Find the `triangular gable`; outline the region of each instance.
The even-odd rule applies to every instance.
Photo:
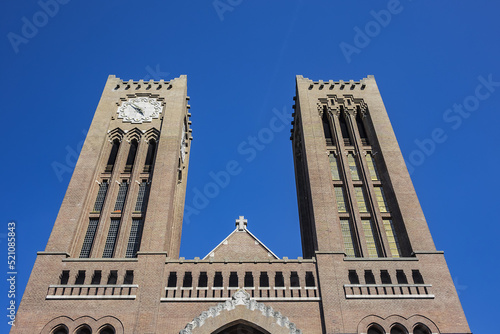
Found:
[[[246,229],[246,221],[241,215],[238,221],[237,219],[237,226],[235,230],[210,252],[203,259],[211,259],[220,261],[225,260],[230,260],[235,261],[239,260],[246,261],[260,260],[279,259],[276,255],[257,238]]]

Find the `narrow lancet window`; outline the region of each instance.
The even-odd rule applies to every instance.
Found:
[[[368,252],[368,257],[379,257],[379,254],[377,245],[375,237],[376,235],[374,227],[372,223],[372,220],[368,219],[363,219],[362,222],[363,230],[365,235],[365,239]]]
[[[358,130],[361,140],[362,145],[369,145],[369,142],[362,118],[361,117],[361,113],[358,106],[358,111],[356,117],[356,122]]]
[[[120,185],[118,193],[116,202],[115,203],[114,211],[117,212],[121,212],[123,209],[125,203],[127,191],[128,189],[128,185],[127,181],[124,180]]]
[[[384,227],[389,245],[392,257],[398,258],[402,255],[401,254],[400,248],[398,240],[393,224],[392,220],[388,219],[384,219],[383,222]]]
[[[352,152],[349,152],[348,155],[348,161],[350,172],[351,172],[352,180],[356,181],[360,180],[360,179],[356,163],[355,158]]]
[[[346,204],[344,191],[343,187],[339,186],[340,187],[335,187],[335,193],[337,205],[337,209],[339,213],[347,212],[347,209]]]
[[[139,251],[141,241],[143,224],[143,220],[139,218],[134,218],[133,217],[132,222],[131,230],[127,246],[126,254],[126,258],[133,258],[137,256],[137,252]]]
[[[374,187],[374,189],[378,205],[380,212],[384,213],[389,212],[387,205],[387,203],[383,191],[382,187]]]
[[[144,172],[149,172],[153,169],[152,168],[154,161],[156,149],[156,141],[153,139],[152,139],[149,141],[147,154],[144,167]]]
[[[105,170],[105,172],[110,173],[112,172],[115,164],[119,148],[120,144],[120,141],[117,139],[115,139],[112,144],[112,146],[110,154]]]
[[[365,196],[363,188],[358,186],[359,187],[355,187],[355,191],[356,197],[357,202],[359,211],[363,213],[368,212],[368,208],[367,208]]]
[[[136,155],[137,151],[138,143],[136,139],[133,139],[130,144],[130,147],[129,152],[127,158],[126,164],[124,172],[126,173],[130,173],[132,171]]]
[[[108,182],[109,181],[105,180],[99,185],[99,189],[96,200],[95,202],[93,211],[96,212],[101,212],[104,202],[108,188]]]
[[[339,116],[339,122],[341,130],[341,133],[344,141],[344,145],[349,146],[353,145],[352,144],[349,133],[348,129],[348,125],[346,121],[346,116],[342,109],[342,111]]]
[[[95,218],[90,218],[89,223],[86,234],[84,240],[80,255],[80,258],[89,258],[92,247],[96,232],[99,220]]]
[[[344,245],[345,252],[347,257],[355,257],[356,255],[354,244],[354,239],[351,226],[349,220],[347,219],[341,219],[340,221],[342,234]]]
[[[326,109],[326,105],[324,108],[322,119],[323,127],[326,143],[327,146],[329,146],[333,145],[333,140],[332,133],[330,125],[330,123],[328,115],[328,111]]]
[[[139,186],[139,189],[136,203],[134,211],[137,212],[144,212],[145,207],[147,202],[147,194],[149,187],[149,186],[146,180],[143,180]]]
[[[340,180],[340,176],[338,166],[337,159],[332,151],[331,153],[330,151],[329,157],[330,167],[332,178],[332,180]]]
[[[112,218],[111,221],[106,241],[105,248],[103,254],[103,258],[111,258],[113,255],[115,247],[117,237],[120,223],[121,220],[118,218]]]
[[[367,153],[366,156],[367,163],[369,171],[371,178],[371,180],[379,180],[378,172],[376,167],[375,162],[371,153]]]

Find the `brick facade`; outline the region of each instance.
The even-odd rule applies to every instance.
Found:
[[[179,259],[179,250],[191,135],[186,76],[168,81],[124,81],[111,75],[107,82],[45,251],[39,252],[11,333],[181,333],[185,334],[253,332],[260,333],[379,333],[470,333],[442,252],[436,250],[405,165],[374,78],[369,77],[357,82],[315,82],[298,76],[292,138],[304,259],[279,259],[248,230],[241,216],[234,232],[204,258]],[[161,105],[161,114],[146,121],[124,122],[117,110],[124,102],[138,98],[152,99]],[[346,210],[342,210],[334,187],[343,187]],[[116,203],[120,196],[120,184],[127,185],[123,206]],[[144,104],[129,106],[143,116],[147,110]],[[372,157],[379,176],[370,176],[373,171],[366,154]],[[388,210],[383,209],[377,187],[382,189]],[[338,178],[333,176],[333,158],[339,170]],[[147,164],[151,152],[155,152],[152,165]],[[115,143],[118,148],[115,161],[112,157]],[[101,205],[97,203],[100,195],[105,194]],[[131,152],[135,152],[135,160],[130,164]],[[366,209],[360,198],[362,188]],[[353,239],[346,238],[348,229]]]

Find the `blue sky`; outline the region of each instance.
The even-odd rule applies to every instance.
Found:
[[[6,259],[7,222],[14,220],[17,225],[17,303],[27,282],[37,251],[43,251],[65,192],[75,162],[108,75],[113,74],[123,79],[169,79],[187,73],[194,135],[188,180],[186,205],[192,205],[195,194],[211,181],[211,174],[224,170],[229,161],[236,160],[243,170],[198,212],[185,219],[181,255],[187,258],[203,257],[234,229],[234,220],[242,214],[247,218],[249,230],[280,257],[297,258],[301,253],[289,122],[248,162],[248,155],[238,154],[238,147],[268,126],[272,118],[291,110],[295,75],[299,74],[315,80],[358,80],[371,74],[375,76],[437,247],[444,252],[472,331],[476,333],[487,333],[492,319],[497,316],[499,292],[495,285],[500,274],[498,256],[499,218],[495,211],[499,205],[497,170],[500,162],[494,135],[499,132],[500,78],[498,34],[500,30],[499,3],[492,1],[343,1],[259,1],[239,0],[193,1],[42,1],[7,1],[1,13],[1,80],[4,156],[0,171],[4,174],[0,226],[0,246]],[[2,282],[0,293],[6,297],[7,286]],[[443,140],[431,139],[437,130]],[[8,328],[2,315],[0,328]]]

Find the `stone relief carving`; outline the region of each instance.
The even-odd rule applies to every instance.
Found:
[[[260,311],[263,316],[272,317],[277,324],[282,327],[288,328],[290,334],[302,334],[302,331],[297,328],[294,323],[290,322],[288,318],[284,316],[279,312],[273,310],[273,308],[258,302],[250,296],[247,292],[242,289],[240,289],[229,299],[222,303],[216,305],[203,312],[189,323],[188,323],[184,329],[180,331],[180,334],[192,334],[192,330],[203,325],[208,318],[218,316],[223,311],[229,311],[234,310],[236,306],[241,305],[245,306],[250,311]]]

